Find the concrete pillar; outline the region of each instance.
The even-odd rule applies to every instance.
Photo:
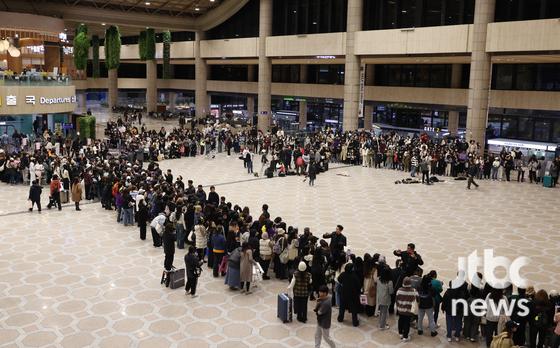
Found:
[[[362,26],[363,8],[363,0],[348,0],[347,23],[346,46],[345,76],[344,97],[343,122],[343,131],[350,131],[358,129],[358,114],[360,94],[360,57],[354,54],[355,33],[361,30]]]
[[[308,66],[304,64],[301,64],[300,67],[300,83],[307,83],[308,75]]]
[[[364,109],[364,129],[368,131],[372,129],[373,118],[373,114],[374,106],[371,104],[365,104]]]
[[[259,29],[259,61],[258,84],[258,129],[264,132],[268,131],[270,127],[272,115],[271,106],[271,86],[272,68],[271,59],[266,56],[266,38],[272,34],[272,0],[260,0]]]
[[[306,129],[307,125],[307,101],[305,100],[301,100],[299,103],[299,129]]]
[[[147,112],[157,112],[157,60],[146,60],[146,77],[147,81],[146,100]]]
[[[246,103],[248,116],[249,122],[252,126],[255,113],[255,97],[252,95],[248,95],[247,98]]]
[[[257,81],[256,70],[256,65],[248,65],[248,82],[255,82]]]
[[[110,109],[118,105],[118,73],[117,69],[112,69],[108,71],[108,105]]]
[[[457,136],[458,132],[459,122],[459,111],[449,111],[448,116],[448,130],[451,136]],[[451,88],[461,88],[462,68],[462,64],[452,64],[451,84]]]
[[[45,45],[44,48],[44,63],[45,71],[49,72],[53,71],[55,67],[59,67],[59,72],[61,72],[61,64],[60,47],[58,46]]]
[[[488,0],[484,1],[476,1],[474,19],[470,79],[467,120],[467,132],[466,136],[467,140],[474,140],[480,144],[483,149],[485,145],[485,134],[488,114],[489,96],[491,73],[491,57],[486,51],[486,45],[487,29],[488,23],[493,21],[495,9],[495,0]]]
[[[79,91],[81,92],[76,92],[77,100],[77,107],[82,111],[87,111],[87,100],[86,91]]]
[[[169,102],[169,109],[170,111],[174,111],[176,108],[177,93],[173,91],[171,91],[168,96]]]
[[[195,114],[197,119],[206,117],[206,116],[210,111],[210,107],[207,89],[207,85],[208,69],[206,61],[201,57],[201,41],[205,39],[205,34],[202,30],[195,33],[195,104],[196,112]]]

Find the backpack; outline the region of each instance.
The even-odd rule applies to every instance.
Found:
[[[432,296],[431,295],[429,292],[421,292],[419,295],[419,308],[424,309],[434,308],[433,307],[434,305]]]
[[[282,253],[282,249],[283,237],[282,237],[278,239],[273,246],[273,253],[277,255],[279,255]]]

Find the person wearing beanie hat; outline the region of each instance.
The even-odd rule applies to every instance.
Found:
[[[259,256],[260,254],[259,263],[263,270],[263,280],[269,280],[270,278],[267,274],[270,264],[272,257],[273,251],[273,247],[274,243],[270,240],[267,232],[263,232],[259,241]]]
[[[399,334],[402,340],[406,342],[410,340],[409,334],[411,321],[412,317],[415,315],[413,307],[417,308],[418,294],[416,290],[411,285],[411,281],[409,277],[405,277],[403,281],[403,286],[399,288],[396,294],[396,303],[398,315],[399,316],[398,323],[398,328]]]
[[[307,270],[307,265],[302,260],[298,265],[298,270],[294,274],[290,283],[288,287],[288,292],[293,294],[294,311],[297,316],[297,320],[305,324],[307,320],[307,304],[312,280],[311,275]]]

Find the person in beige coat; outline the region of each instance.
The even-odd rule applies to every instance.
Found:
[[[253,272],[253,265],[257,263],[253,258],[253,252],[248,242],[242,244],[240,263],[240,272],[241,292],[246,291],[247,295],[251,293],[250,288],[250,284],[252,280]]]
[[[366,296],[367,300],[365,311],[369,318],[375,314],[376,302],[377,274],[377,269],[375,264],[375,260],[367,253],[364,258],[364,274],[363,289]]]
[[[75,177],[72,183],[71,189],[72,201],[74,201],[76,211],[80,211],[81,210],[79,206],[79,204],[82,198],[82,192],[83,192],[81,183],[80,182],[79,178]]]

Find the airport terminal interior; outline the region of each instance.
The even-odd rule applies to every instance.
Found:
[[[552,0],[0,0],[0,347],[492,347],[560,347],[560,217],[560,1]]]

